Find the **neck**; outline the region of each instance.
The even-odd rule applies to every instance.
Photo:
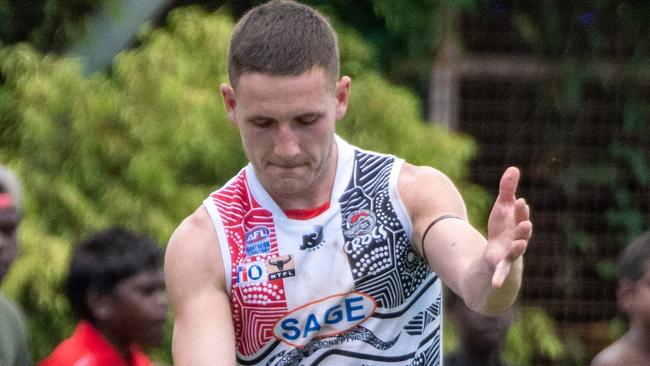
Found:
[[[647,328],[637,322],[633,322],[630,324],[630,328],[626,335],[626,336],[631,342],[640,352],[644,352],[650,360],[650,333],[648,333]]]
[[[121,339],[113,334],[110,329],[107,328],[98,324],[94,324],[95,327],[103,337],[107,340],[126,362],[130,365],[132,364],[132,355],[130,349],[130,342],[126,342]]]

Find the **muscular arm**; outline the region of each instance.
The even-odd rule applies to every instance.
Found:
[[[458,294],[473,311],[488,315],[497,314],[506,309],[515,301],[520,285],[523,265],[521,256],[525,250],[533,226],[528,219],[528,208],[523,199],[515,200],[514,193],[518,177],[518,171],[508,170],[501,181],[500,195],[493,208],[488,225],[488,240],[467,221],[466,207],[457,189],[446,176],[433,168],[421,167],[405,164],[399,178],[398,189],[412,220],[415,246],[422,254],[423,248],[430,265],[448,287]],[[430,228],[423,243],[422,236],[432,222],[443,215],[453,215],[461,219],[449,218],[440,220]]]
[[[218,241],[207,212],[202,205],[197,211],[183,221],[171,237],[165,256],[165,278],[174,314],[174,325],[172,347],[174,364],[179,366],[192,365],[235,365],[235,340],[228,294],[226,290],[223,264]]]

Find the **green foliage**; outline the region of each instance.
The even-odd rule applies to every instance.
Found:
[[[84,77],[76,60],[43,55],[26,45],[2,49],[0,55],[0,75],[5,82],[0,88],[0,160],[14,168],[25,184],[25,219],[20,233],[22,252],[4,286],[6,291],[23,305],[31,321],[36,360],[44,357],[59,341],[70,333],[73,323],[66,303],[59,290],[72,244],[90,231],[112,225],[119,225],[150,234],[163,245],[177,224],[197,207],[205,196],[238,171],[245,163],[237,131],[227,120],[218,91],[219,82],[227,80],[226,54],[233,21],[223,13],[208,14],[191,6],[171,13],[166,28],[149,30],[142,35],[141,47],[118,55],[110,73]],[[467,137],[452,134],[424,123],[418,116],[418,103],[412,94],[385,81],[377,73],[364,71],[372,62],[372,52],[353,31],[343,30],[341,40],[343,70],[354,77],[349,117],[339,122],[338,131],[342,136],[363,147],[400,155],[415,163],[433,165],[445,172],[467,193],[468,206],[475,222],[485,222],[486,197],[481,189],[466,182],[468,163],[476,149]],[[156,353],[161,360],[169,361],[169,347]]]
[[[392,85],[376,73],[368,73],[352,81],[350,106],[347,117],[338,125],[338,132],[357,145],[373,150],[397,155],[416,165],[426,165],[433,166],[442,171],[458,183],[461,190],[467,201],[471,219],[480,228],[485,227],[490,201],[483,190],[467,182],[469,171],[469,162],[475,153],[476,146],[465,136],[457,134],[450,134],[443,127],[423,122],[419,116],[419,106],[416,97],[405,88]]]
[[[567,350],[555,331],[556,325],[553,319],[547,315],[544,310],[536,307],[518,307],[516,320],[511,326],[507,335],[502,357],[505,364],[509,366],[526,365],[531,365],[534,360],[548,360],[554,365],[566,355]],[[446,321],[444,331],[444,353],[450,353],[457,349],[460,342],[457,329],[452,321]]]
[[[6,45],[21,42],[28,42],[35,47],[41,50],[62,50],[71,40],[75,40],[83,31],[84,25],[84,17],[104,4],[111,4],[115,0],[62,0],[24,1],[0,0],[0,45],[4,43]]]
[[[614,202],[604,215],[608,226],[615,237],[615,243],[622,248],[648,225],[642,201],[645,197],[635,197],[633,191],[647,191],[650,153],[647,148],[648,142],[650,107],[637,80],[650,56],[650,34],[648,30],[650,9],[650,4],[626,1],[593,1],[571,2],[553,0],[546,2],[520,2],[512,5],[516,27],[525,42],[531,46],[534,55],[557,59],[560,72],[546,86],[554,105],[570,128],[580,128],[572,121],[580,121],[580,114],[594,90],[601,90],[613,96],[619,94],[623,101],[622,119],[612,135],[607,159],[596,160],[593,156],[574,155],[573,161],[560,176],[558,183],[567,195],[574,195],[583,187],[595,187],[614,196]],[[569,243],[576,238],[586,238],[572,246],[578,248],[576,261],[581,262],[586,259],[606,280],[614,280],[610,259],[588,258],[593,256],[596,244],[590,233],[574,226],[570,218],[564,228]],[[588,65],[593,61],[600,62],[613,59],[620,63],[620,69],[628,78],[608,80]],[[552,139],[561,139],[557,136],[566,131],[548,131]]]
[[[414,89],[421,100],[425,100],[429,86],[429,75],[436,45],[436,29],[439,13],[447,8],[451,2],[470,9],[475,0],[467,0],[450,2],[441,0],[416,0],[407,2],[391,0],[362,0],[358,1],[338,0],[304,0],[303,2],[316,7],[338,21],[357,30],[372,46],[376,54],[373,66],[390,80]],[[425,116],[423,107],[417,112]]]
[[[549,360],[555,363],[563,357],[566,351],[565,347],[555,332],[556,327],[553,319],[549,317],[543,309],[532,307],[524,307],[520,309],[519,318],[511,328],[507,337],[507,345],[504,351],[504,359],[508,365],[530,365],[533,359],[538,358]]]
[[[614,100],[616,110],[614,126],[606,128],[610,143],[601,157],[583,153],[578,149],[570,155],[570,162],[558,176],[557,183],[567,197],[579,197],[587,202],[591,199],[580,192],[599,191],[609,200],[604,208],[594,209],[589,224],[580,224],[576,218],[565,217],[561,220],[567,251],[562,268],[556,272],[554,280],[556,287],[568,297],[577,296],[584,292],[581,287],[586,276],[606,281],[613,286],[616,279],[615,260],[618,252],[643,230],[648,228],[647,203],[649,160],[650,105],[647,99],[647,78],[643,76],[643,65],[648,65],[650,37],[649,26],[650,4],[624,0],[614,1],[590,1],[570,2],[553,0],[544,2],[519,2],[513,5],[515,26],[535,55],[550,59],[559,65],[559,73],[545,85],[550,101],[558,112],[566,130],[549,130],[548,134],[551,140],[566,140],[567,130],[578,131],[569,136],[576,136],[587,128],[601,128],[610,121],[599,121],[597,126],[590,120],[588,111],[597,109],[592,106],[604,99]],[[567,364],[582,365],[590,357],[582,340],[570,333],[564,336],[568,351],[565,357]],[[618,69],[620,73],[611,78],[590,66],[606,61],[617,63],[610,71]],[[621,323],[617,322],[617,331],[612,333],[612,341],[621,335]],[[600,92],[607,97],[598,96]]]
[[[648,18],[650,11],[650,3],[625,0],[609,1],[595,0],[570,2],[558,0],[551,0],[542,2],[515,2],[511,5],[516,27],[525,42],[531,46],[535,54],[540,56],[563,57],[570,55],[577,56],[584,60],[601,57],[615,49],[630,54],[633,65],[640,66],[638,61],[645,60],[650,56],[650,32]],[[489,6],[492,2],[479,0],[476,3]]]

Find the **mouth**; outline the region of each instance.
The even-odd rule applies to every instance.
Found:
[[[274,170],[280,172],[286,172],[291,173],[305,168],[307,164],[279,164],[271,163],[267,166],[272,170]]]

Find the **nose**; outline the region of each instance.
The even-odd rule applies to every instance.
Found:
[[[292,127],[290,123],[278,123],[276,129],[273,144],[274,142],[273,150],[274,154],[279,157],[285,159],[290,159],[299,155],[300,153],[299,134]]]

